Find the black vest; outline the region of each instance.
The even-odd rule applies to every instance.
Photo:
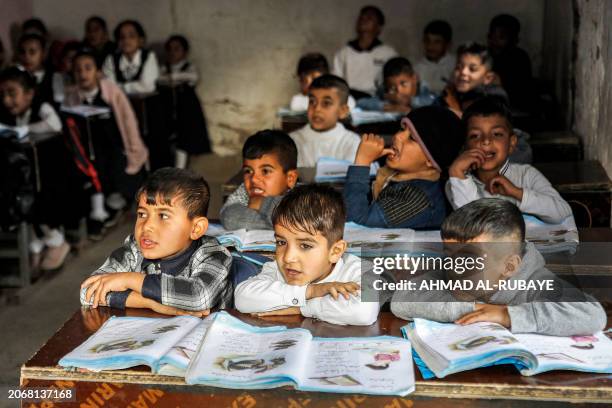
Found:
[[[114,69],[116,81],[121,84],[129,81],[124,77],[122,70],[120,70],[119,65],[120,60],[122,53],[118,52],[113,55]],[[135,76],[130,79],[130,81],[139,81],[148,58],[150,50],[146,49],[141,49],[141,63],[137,72]]]

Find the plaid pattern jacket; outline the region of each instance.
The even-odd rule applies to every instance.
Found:
[[[202,310],[213,307],[226,308],[231,306],[233,290],[231,282],[228,278],[232,259],[227,249],[220,245],[214,237],[203,236],[199,241],[197,247],[186,266],[176,275],[162,273],[158,263],[148,262],[143,271],[143,256],[133,236],[129,235],[125,240],[123,246],[115,250],[98,270],[94,271],[91,275],[125,272],[142,272],[148,275],[159,275],[161,283],[161,304],[188,310]],[[112,307],[123,308],[130,291],[108,293],[106,304]],[[85,297],[85,290],[81,290],[81,304],[86,305],[91,303]],[[149,297],[145,292],[142,296]]]

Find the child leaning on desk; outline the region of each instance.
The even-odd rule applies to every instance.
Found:
[[[96,306],[104,305],[122,309],[126,307],[148,308],[162,314],[203,316],[209,314],[209,309],[216,306],[224,308],[231,304],[232,286],[228,279],[231,257],[229,253],[216,239],[205,235],[208,225],[206,216],[209,200],[209,186],[202,177],[188,170],[163,167],[150,176],[137,194],[138,206],[134,233],[126,238],[123,245],[112,253],[103,265],[81,284],[81,304]]]
[[[390,310],[397,316],[405,319],[422,318],[443,322],[453,322],[464,325],[479,322],[492,322],[500,324],[516,333],[535,333],[562,336],[594,334],[605,327],[607,316],[600,304],[591,296],[584,293],[557,277],[545,268],[545,260],[532,243],[525,243],[525,224],[520,210],[510,202],[495,198],[484,198],[465,205],[451,214],[442,224],[441,234],[445,247],[445,252],[455,256],[467,255],[475,259],[484,259],[482,271],[468,271],[461,274],[450,271],[429,271],[415,279],[415,287],[420,287],[420,280],[461,282],[463,290],[395,291]],[[528,286],[524,289],[513,289],[521,282]],[[479,287],[478,281],[489,283]],[[544,287],[539,284],[551,282]],[[471,285],[463,284],[469,281]]]
[[[344,192],[347,209],[347,220],[371,227],[427,229],[437,229],[445,218],[447,207],[443,190],[443,180],[447,168],[457,156],[463,143],[463,134],[460,120],[454,113],[445,108],[430,106],[414,110],[402,119],[402,129],[394,135],[392,147],[386,148],[382,137],[371,134],[364,134],[353,165],[348,168]],[[370,186],[369,170],[371,163],[386,155],[386,165],[378,170],[374,184]]]
[[[380,303],[362,301],[360,287],[362,264],[361,258],[345,253],[347,242],[343,240],[345,213],[342,196],[330,186],[311,184],[296,187],[287,194],[274,211],[273,218],[276,243],[275,261],[266,263],[260,273],[239,284],[235,290],[235,306],[241,312],[255,314],[259,316],[299,314],[336,324],[369,325],[376,321]]]

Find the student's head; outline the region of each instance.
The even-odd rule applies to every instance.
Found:
[[[296,187],[285,196],[273,212],[272,219],[274,227],[276,243],[276,249],[275,258],[280,270],[288,284],[301,286],[311,283],[315,283],[325,278],[332,270],[345,251],[347,244],[342,238],[346,216],[342,195],[330,186],[318,184],[311,184]]]
[[[513,130],[511,115],[509,108],[501,98],[490,96],[478,100],[471,104],[464,112],[462,119],[466,134],[466,149],[481,149],[485,154],[485,162],[481,165],[480,170],[495,172],[502,168],[509,156],[514,150],[518,141],[517,137]]]
[[[310,125],[315,131],[324,131],[329,130],[335,127],[337,122],[347,117],[349,113],[348,103],[349,89],[347,82],[343,79],[335,75],[327,74],[315,79],[311,84],[308,91],[309,98],[309,102],[307,114]]]
[[[364,36],[376,37],[380,34],[385,23],[385,18],[383,12],[376,6],[369,5],[363,7],[360,11],[356,26],[356,31],[359,37]]]
[[[86,20],[85,27],[85,41],[88,46],[95,48],[100,48],[108,42],[108,30],[106,22],[102,17],[98,16],[91,16]]]
[[[440,173],[444,173],[457,156],[464,142],[463,130],[460,119],[448,109],[434,106],[429,106],[416,109],[412,111],[402,119],[402,129],[394,135],[392,146],[393,153],[387,156],[386,163],[387,167],[402,173],[412,173],[430,170],[435,170]]]
[[[8,110],[11,115],[16,116],[20,115],[27,111],[30,107],[35,94],[36,81],[34,77],[26,71],[20,69],[16,67],[10,67],[0,73],[0,95],[3,106]]]
[[[93,91],[98,85],[99,78],[100,74],[97,65],[95,55],[89,50],[82,50],[77,53],[73,59],[73,71],[76,84],[78,88],[84,91]]]
[[[494,17],[490,22],[488,36],[488,43],[490,50],[494,53],[500,52],[509,47],[515,46],[519,42],[520,22],[516,17],[508,14],[501,14]]]
[[[270,196],[279,196],[295,186],[298,177],[297,168],[297,148],[294,141],[284,132],[277,130],[264,130],[256,133],[248,138],[243,147],[243,178],[246,189],[250,197],[259,196],[263,197]]]
[[[43,21],[37,18],[31,18],[26,20],[22,23],[21,30],[21,35],[28,34],[36,34],[41,36],[46,39],[48,36],[48,31]]]
[[[166,57],[169,64],[174,64],[178,63],[187,58],[189,52],[190,46],[187,38],[181,35],[171,35],[167,40],[165,44]]]
[[[428,60],[436,62],[440,60],[447,52],[452,40],[452,28],[448,22],[441,20],[434,20],[427,24],[424,30],[423,40],[425,55]]]
[[[138,50],[144,46],[146,37],[144,29],[140,23],[134,20],[124,20],[118,24],[114,31],[114,37],[122,54],[129,56],[134,55]]]
[[[80,50],[81,46],[80,42],[74,41],[70,41],[65,43],[62,49],[61,54],[61,61],[60,59],[61,67],[61,71],[67,73],[71,73],[73,70],[73,61],[75,56],[78,52]]]
[[[46,45],[44,37],[40,36],[39,34],[29,33],[30,34],[25,34],[18,40],[18,59],[20,63],[27,71],[32,72],[43,69],[45,54],[45,45]]]
[[[454,85],[457,91],[461,93],[465,93],[482,86],[491,84],[494,80],[495,76],[492,70],[493,62],[492,58],[487,48],[483,45],[475,43],[469,43],[459,47],[457,53],[457,60],[454,72]]]
[[[317,53],[309,53],[302,56],[298,62],[297,73],[300,83],[301,92],[304,96],[308,94],[308,90],[313,80],[325,74],[329,74],[329,68],[327,60],[324,55]]]
[[[386,62],[383,68],[383,75],[385,88],[386,92],[399,95],[403,97],[410,98],[415,97],[417,90],[417,77],[409,60],[403,57],[394,57]]]
[[[206,217],[209,201],[209,187],[203,177],[188,170],[175,168],[163,168],[152,173],[138,191],[137,196],[137,218],[134,231],[135,240],[145,258],[150,259],[166,259],[178,254],[185,250],[191,245],[192,241],[197,240],[205,234],[208,226],[208,221]]]

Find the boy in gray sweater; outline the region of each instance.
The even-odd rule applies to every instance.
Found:
[[[245,229],[272,229],[271,215],[273,210],[287,191],[294,187],[298,179],[297,164],[297,148],[294,142],[286,133],[276,130],[264,130],[254,134],[247,139],[243,147],[243,183],[230,195],[220,211],[220,221],[227,230]]]
[[[422,318],[443,322],[454,322],[462,325],[485,321],[499,323],[515,333],[535,333],[562,336],[594,334],[605,327],[607,316],[600,304],[592,297],[583,293],[547,270],[542,256],[531,243],[525,243],[525,225],[520,211],[508,201],[492,198],[471,202],[452,213],[442,224],[441,233],[446,252],[460,247],[461,252],[482,255],[484,260],[480,273],[452,271],[435,271],[426,273],[414,280],[417,288],[423,280],[460,283],[463,290],[456,286],[449,290],[409,291],[395,292],[391,305],[392,313],[403,319]],[[469,289],[468,282],[478,289],[478,279],[484,284],[477,290]]]

